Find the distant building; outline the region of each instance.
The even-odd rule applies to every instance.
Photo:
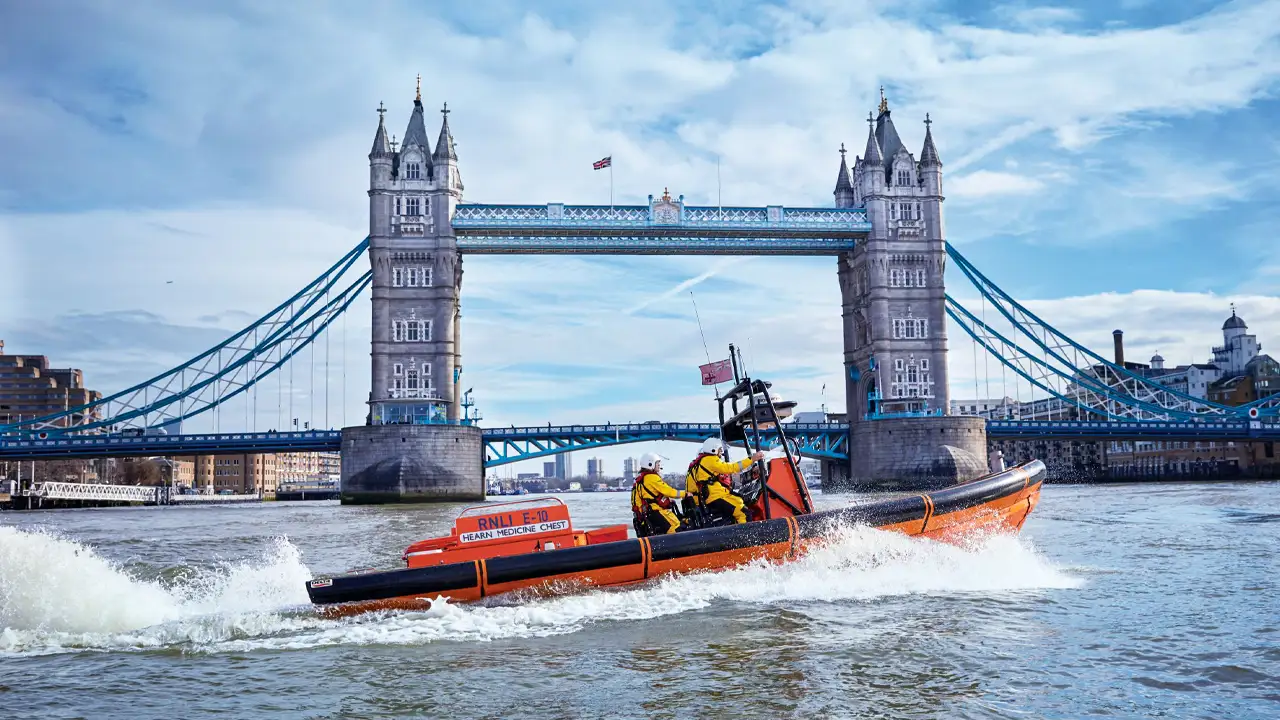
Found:
[[[603,461],[601,458],[592,458],[588,460],[588,478],[592,480],[598,480],[604,478]]]
[[[542,477],[547,478],[553,478],[557,477],[557,463],[553,461],[543,462],[543,470]]]
[[[625,479],[634,479],[638,471],[636,458],[628,457],[623,460],[623,466],[624,470],[623,475]]]
[[[555,456],[555,477],[561,479],[569,479],[573,477],[571,453],[563,452]]]
[[[1008,396],[998,399],[950,399],[949,411],[951,415],[964,416],[979,416],[997,419],[1017,419],[1021,404]]]
[[[58,413],[100,400],[101,393],[85,388],[82,371],[78,369],[58,369],[50,367],[49,358],[41,355],[8,355],[3,353],[4,345],[0,339],[0,424],[7,424]],[[94,408],[87,417],[78,414],[61,419],[55,424],[65,426],[98,419],[98,409]]]
[[[225,491],[235,494],[245,494],[274,492],[280,484],[276,454],[241,454],[235,455],[201,456],[178,458],[178,460],[191,460],[194,464],[194,488],[198,493],[217,494]]]

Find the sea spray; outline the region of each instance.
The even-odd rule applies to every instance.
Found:
[[[294,619],[279,616],[276,611],[308,603],[304,584],[311,576],[295,547],[285,538],[273,539],[257,557],[184,572],[185,579],[173,585],[136,578],[88,546],[53,534],[0,527],[0,652],[34,653],[86,648],[128,649],[214,642],[230,638],[256,636],[297,628]]]

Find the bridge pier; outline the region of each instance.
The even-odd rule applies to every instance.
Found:
[[[833,473],[831,486],[824,473],[823,491],[911,491],[936,489],[977,478],[987,472],[985,419],[979,417],[957,416],[886,418],[850,423],[850,463],[843,483],[838,482],[839,473]]]
[[[482,430],[475,426],[438,424],[430,425],[377,425],[350,427],[342,431],[340,498],[342,504],[374,504],[483,501],[485,497]]]

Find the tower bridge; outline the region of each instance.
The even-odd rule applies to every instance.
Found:
[[[801,452],[828,461],[824,481],[840,486],[925,486],[965,480],[983,471],[987,435],[1098,438],[1167,437],[1225,439],[1269,437],[1280,409],[1280,395],[1233,408],[1166,386],[1122,361],[1109,362],[1033,314],[973,266],[945,239],[943,165],[927,114],[918,155],[903,142],[884,94],[869,117],[864,148],[850,165],[842,145],[831,207],[698,207],[666,191],[640,205],[472,204],[463,202],[464,188],[446,105],[435,140],[430,142],[420,88],[400,144],[390,141],[382,106],[369,156],[369,235],[308,286],[229,339],[170,371],[83,407],[0,426],[0,457],[75,457],[149,453],[217,453],[342,447],[344,502],[392,502],[483,497],[483,467],[588,447],[663,439],[688,440],[711,434],[714,427],[672,423],[483,430],[465,410],[460,295],[464,256],[494,254],[665,254],[829,256],[841,296],[843,366],[849,423],[794,428]],[[246,392],[315,341],[368,288],[373,316],[368,424],[335,432],[115,436],[122,429],[172,428]],[[1087,422],[999,421],[949,414],[947,319],[1036,393],[1073,407]],[[975,287],[985,307],[975,313],[946,291],[944,276],[949,263],[955,276]]]

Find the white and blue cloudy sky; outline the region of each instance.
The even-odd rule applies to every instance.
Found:
[[[403,135],[418,72],[428,108],[448,100],[468,201],[489,202],[607,202],[609,178],[589,163],[613,155],[618,202],[638,202],[666,187],[696,203],[715,203],[718,157],[725,204],[829,205],[842,142],[859,152],[882,84],[905,142],[918,152],[929,111],[946,172],[947,234],[986,274],[1071,335],[1107,352],[1113,327],[1126,329],[1131,359],[1159,351],[1172,362],[1204,361],[1233,300],[1267,349],[1279,333],[1280,223],[1280,2],[1176,0],[1071,3],[830,0],[607,3],[556,1],[438,3],[74,2],[0,2],[0,336],[9,352],[48,353],[57,364],[82,367],[91,385],[108,393],[190,357],[292,293],[366,234],[367,158],[380,100],[390,108],[389,125]],[[744,345],[752,369],[808,408],[842,405],[838,292],[833,259],[475,257],[467,261],[463,293],[465,378],[491,424],[708,419],[713,408],[693,366],[705,360],[687,291],[694,288],[714,356],[731,340]],[[331,365],[346,357],[346,397],[339,398],[340,371],[330,386],[330,425],[361,422],[367,386],[367,300],[331,339]],[[952,328],[952,396],[974,396],[972,349]],[[293,413],[324,423],[298,368]],[[259,416],[258,429],[278,425],[273,407]],[[953,273],[952,294],[972,298]],[[613,461],[640,448],[598,453]]]

